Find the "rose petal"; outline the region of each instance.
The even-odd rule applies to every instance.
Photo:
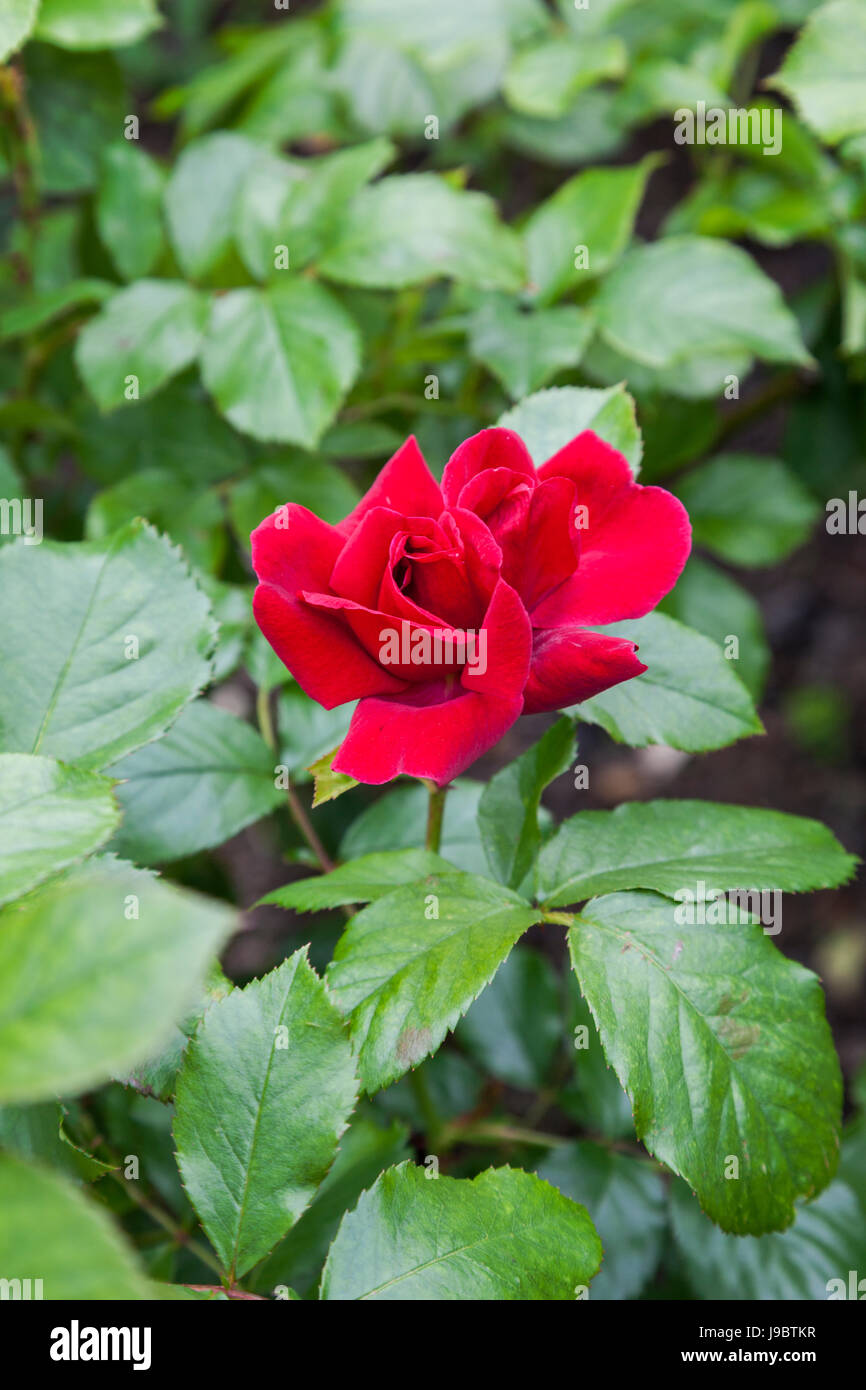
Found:
[[[329,709],[365,694],[394,692],[403,688],[403,682],[383,670],[359,645],[341,618],[313,611],[300,597],[301,591],[327,590],[331,568],[344,542],[335,530],[305,508],[294,504],[265,519],[251,536],[253,566],[260,581],[252,602],[255,619],[267,640],[306,693]]]
[[[328,588],[330,576],[344,543],[336,528],[327,524],[306,508],[297,504],[288,504],[264,519],[251,535],[252,566],[259,579],[294,592],[302,588],[318,590]]]
[[[533,649],[531,669],[525,692],[525,714],[558,710],[583,701],[621,682],[643,673],[648,668],[636,657],[637,645],[628,641],[612,638],[575,627],[568,627],[552,630],[538,630],[533,633]]]
[[[539,468],[539,478],[566,477],[575,483],[577,508],[587,507],[587,525],[580,533],[580,559],[577,573],[532,609],[533,626],[553,629],[564,624],[598,624],[642,616],[651,610],[675,584],[687,560],[691,544],[691,529],[687,513],[678,499],[662,488],[636,484],[624,456],[587,430]]]
[[[256,622],[274,650],[306,694],[328,709],[367,695],[392,693],[403,689],[406,683],[388,672],[365,652],[340,616],[319,611],[287,592],[267,583],[260,583],[254,594],[253,609]]]
[[[368,491],[350,514],[339,523],[336,529],[345,537],[351,534],[368,511],[375,507],[387,507],[405,516],[428,516],[436,519],[444,508],[439,486],[429,469],[414,436],[410,436],[385,465]]]
[[[514,584],[530,614],[542,599],[575,573],[580,558],[580,536],[575,519],[575,487],[569,478],[550,478],[542,481],[532,494],[531,505],[519,559],[519,569],[513,578],[506,572],[504,577]]]
[[[498,741],[523,711],[522,692],[528,672],[531,642],[529,620],[517,594],[503,581],[499,581],[484,620],[485,645],[477,650],[485,659],[474,669],[467,665],[459,681],[428,681],[399,696],[361,700],[354,714],[350,730],[331,766],[361,781],[379,785],[403,773],[432,780],[441,786],[457,776]]]
[[[534,487],[536,472],[529,453],[519,436],[511,430],[495,427],[481,431],[461,444],[451,457],[443,472],[442,493],[445,503],[450,508],[467,505],[461,499],[463,488],[477,475],[491,469],[507,469],[530,480]]]
[[[413,689],[412,695],[361,699],[355,711],[346,737],[331,766],[361,782],[378,785],[403,774],[432,780],[439,786],[446,785],[492,747],[514,723],[522,711],[522,699],[498,700],[457,687],[447,693],[444,684],[437,687],[429,683]]]

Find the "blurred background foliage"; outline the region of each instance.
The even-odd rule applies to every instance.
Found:
[[[588,792],[560,777],[545,798],[556,815],[661,794],[772,806],[825,820],[853,852],[866,853],[866,629],[863,537],[826,532],[827,501],[866,491],[866,2],[855,0],[593,0],[583,9],[566,0],[344,0],[279,7],[262,0],[20,0],[0,22],[0,243],[0,494],[44,498],[46,533],[59,540],[102,539],[134,516],[146,516],[181,546],[221,619],[215,704],[249,718],[259,691],[274,692],[281,756],[306,794],[310,764],[338,744],[352,711],[325,712],[302,694],[251,625],[248,532],[287,499],[337,521],[410,431],[438,474],[458,442],[542,388],[583,387],[588,411],[623,410],[645,481],[662,481],[685,501],[695,525],[696,552],[664,609],[720,644],[739,636],[738,673],[760,701],[768,735],[698,758],[671,748],[622,749],[600,727],[580,726],[578,759],[592,770]],[[684,1189],[668,1192],[655,1167],[627,1154],[633,1121],[612,1072],[576,1063],[568,1042],[582,1007],[543,928],[534,928],[447,1046],[419,1070],[445,1121],[481,1113],[498,1155],[535,1167],[540,1156],[507,1134],[515,1114],[562,1133],[576,1122],[586,1139],[552,1147],[540,1171],[576,1197],[610,1199],[596,1221],[617,1252],[602,1274],[608,1297],[710,1295],[729,1284],[753,1297],[794,1297],[828,1228],[842,1242],[862,1169],[862,1128],[842,1178],[810,1209],[814,1229],[746,1242],[711,1230]],[[249,910],[224,962],[236,982],[262,973],[308,936],[309,926],[278,909],[251,905],[310,857],[284,815],[238,830],[214,851],[214,785],[194,778],[184,789],[183,815],[153,842],[129,792],[119,850]],[[41,1153],[82,1177],[80,1151],[105,1129],[117,1150],[145,1155],[160,1204],[189,1230],[195,1224],[171,1157],[170,1116],[152,1076],[138,1089],[107,1086],[88,1107],[1,1117],[3,1143]],[[339,1215],[425,1124],[416,1089],[403,1080],[361,1110],[316,1203],[261,1270],[257,1287],[311,1287]],[[782,949],[820,971],[848,1080],[866,1053],[866,901],[858,886],[786,902]],[[316,827],[333,856],[415,844],[425,812],[421,787],[358,788],[316,810]],[[674,112],[698,103],[783,109],[781,153],[768,157],[758,145],[677,145]],[[451,793],[442,852],[466,867],[486,872],[475,818],[481,781],[538,737],[545,720],[525,720]],[[158,1278],[204,1278],[197,1256],[106,1181],[101,1184]],[[179,758],[225,733],[190,714],[158,746]],[[313,930],[312,963],[326,965],[342,920],[323,913]],[[491,1150],[457,1147],[451,1172],[478,1172]]]

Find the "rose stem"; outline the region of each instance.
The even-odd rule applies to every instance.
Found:
[[[439,787],[425,779],[429,792],[429,801],[425,848],[429,851],[438,852],[440,848],[445,798],[448,790],[447,786]]]
[[[322,872],[328,873],[334,869],[335,865],[325,849],[289,779],[286,791],[289,810],[296,825],[315,857]],[[267,689],[260,687],[257,694],[256,709],[259,726],[262,736],[272,752],[277,753],[277,744],[270,707],[270,693]]]

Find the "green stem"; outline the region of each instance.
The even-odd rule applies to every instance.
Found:
[[[169,1215],[139,1191],[135,1181],[127,1180],[118,1172],[112,1169],[108,1174],[127,1194],[136,1206],[144,1212],[157,1224],[170,1234],[176,1243],[183,1246],[192,1253],[204,1264],[222,1277],[224,1273],[218,1260],[202,1245],[192,1237]]]
[[[264,687],[260,687],[257,692],[256,703],[256,712],[258,725],[263,738],[271,751],[277,753],[277,741],[271,711],[270,691]]]
[[[421,1070],[414,1070],[409,1072],[409,1084],[416,1102],[421,1113],[425,1128],[425,1139],[433,1149],[438,1147],[443,1128],[442,1121],[430,1091],[427,1078]]]
[[[32,281],[40,212],[40,200],[35,170],[38,159],[38,149],[34,125],[26,102],[24,77],[20,69],[11,65],[0,69],[0,112],[2,116],[3,144],[23,224],[27,248],[26,257],[21,267],[23,277],[28,283]]]
[[[429,851],[436,852],[440,849],[445,799],[448,789],[447,785],[440,787],[424,779],[429,790],[429,800],[425,847]]]
[[[575,1141],[564,1136],[533,1130],[516,1125],[493,1122],[486,1122],[464,1126],[457,1123],[447,1126],[443,1132],[440,1142],[442,1148],[447,1149],[458,1143],[484,1145],[488,1144],[519,1143],[534,1147],[547,1148],[566,1147]]]
[[[321,870],[326,873],[332,871],[335,866],[310,820],[302,803],[290,779],[286,791],[289,809],[293,820],[315,857]],[[270,692],[261,686],[257,692],[256,707],[257,719],[262,737],[272,752],[277,753],[277,742],[271,710]]]

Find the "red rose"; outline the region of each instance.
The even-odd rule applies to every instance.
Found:
[[[587,430],[536,470],[521,438],[506,428],[482,430],[456,449],[438,486],[412,437],[393,456],[355,510],[335,527],[298,505],[288,505],[263,521],[252,535],[253,566],[259,579],[253,609],[260,629],[306,693],[327,708],[360,699],[333,767],[366,783],[383,783],[404,772],[445,785],[493,745],[521,714],[555,710],[589,698],[644,671],[634,643],[589,632],[586,627],[642,616],[654,607],[676,582],[690,551],[690,526],[684,507],[668,491],[636,484],[625,457]]]

